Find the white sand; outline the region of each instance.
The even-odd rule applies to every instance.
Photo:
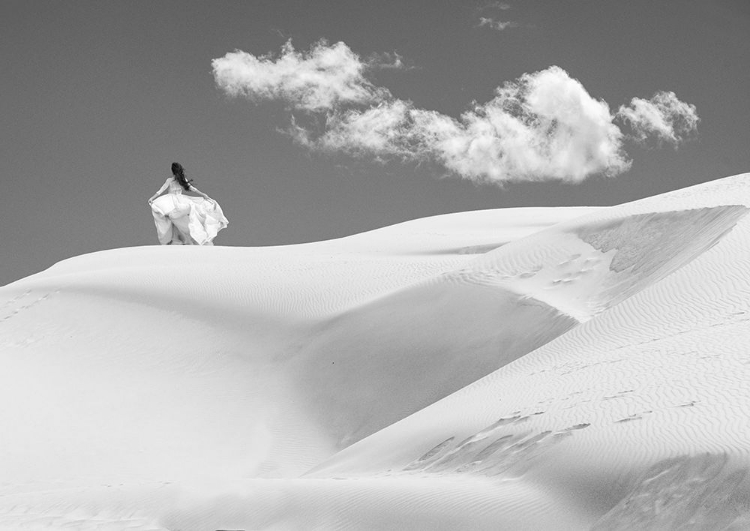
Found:
[[[304,245],[262,248],[141,247],[83,255],[0,289],[0,492],[0,528],[5,529],[702,529],[750,529],[750,385],[750,175],[742,175],[615,207],[490,210],[421,219],[342,239]]]

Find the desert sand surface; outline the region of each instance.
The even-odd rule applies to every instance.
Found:
[[[485,530],[750,530],[750,173],[611,207],[516,208],[457,213],[416,220],[340,239],[299,245],[254,248],[149,246],[106,251],[73,258],[0,289],[0,529],[182,530]]]

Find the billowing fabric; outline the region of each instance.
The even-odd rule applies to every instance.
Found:
[[[228,225],[228,221],[218,203],[199,197],[194,197],[182,194],[182,190],[174,190],[170,187],[169,193],[161,196],[154,200],[151,206],[160,245],[213,245],[212,241],[220,231]]]

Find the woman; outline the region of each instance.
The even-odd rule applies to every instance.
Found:
[[[195,188],[185,176],[184,169],[181,164],[174,162],[171,167],[173,176],[167,179],[163,186],[148,201],[151,207],[155,222],[159,241],[163,245],[211,245],[218,232],[227,226],[228,222],[219,205],[207,195]],[[202,198],[185,195],[184,190],[200,194]],[[160,196],[164,191],[169,191],[166,195]]]

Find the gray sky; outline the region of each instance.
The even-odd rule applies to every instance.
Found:
[[[0,37],[2,117],[0,124],[0,286],[39,271],[64,258],[104,249],[157,244],[147,199],[164,182],[172,161],[181,161],[198,187],[219,201],[231,223],[215,243],[237,246],[279,245],[334,238],[424,216],[467,210],[518,206],[611,205],[750,170],[750,2],[742,0],[691,1],[614,0],[509,2],[429,0],[232,1],[190,2],[164,1],[62,1],[6,0],[0,4]],[[237,49],[256,56],[277,54],[288,39],[302,53],[322,38],[333,44],[341,41],[362,58],[397,52],[406,68],[377,70],[368,75],[373,86],[386,87],[393,98],[453,118],[494,97],[496,88],[523,75],[558,66],[583,85],[593,99],[606,101],[613,113],[635,97],[649,99],[658,91],[673,91],[679,99],[695,106],[700,119],[696,136],[678,147],[627,144],[630,170],[615,177],[591,176],[580,184],[545,182],[478,185],[436,164],[394,160],[379,162],[367,157],[309,151],[281,131],[289,127],[288,101],[252,101],[227,96],[215,83],[211,61]]]

